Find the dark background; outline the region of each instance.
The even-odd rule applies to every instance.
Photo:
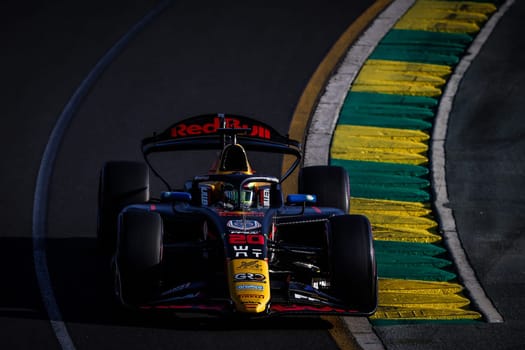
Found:
[[[272,125],[286,135],[294,108],[310,77],[333,44],[352,22],[372,1],[344,2],[327,0],[321,4],[313,1],[270,1],[253,3],[244,1],[175,1],[129,43],[100,76],[76,110],[61,140],[56,160],[51,166],[45,246],[51,283],[59,308],[75,346],[79,348],[235,348],[291,348],[336,348],[327,331],[333,325],[318,318],[263,321],[245,325],[215,321],[175,320],[159,323],[153,320],[134,321],[114,312],[98,281],[95,256],[96,200],[99,168],[108,160],[141,160],[140,139],[194,114],[221,112],[249,115]],[[89,1],[3,2],[0,6],[0,41],[3,45],[0,64],[2,119],[1,221],[0,240],[0,348],[59,348],[43,307],[33,267],[32,220],[36,176],[51,132],[68,101],[100,58],[158,2],[152,1],[117,1]],[[198,163],[195,156],[183,154],[176,159],[169,159],[169,176],[177,183],[208,169],[208,160]],[[260,167],[271,173],[280,173],[280,159],[266,159],[259,162]],[[158,181],[153,181],[154,192],[161,189]]]

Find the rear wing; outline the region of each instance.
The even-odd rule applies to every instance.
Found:
[[[301,146],[299,142],[282,135],[270,126],[257,120],[244,116],[225,114],[205,114],[185,119],[172,125],[162,132],[142,140],[142,151],[146,160],[149,153],[191,150],[222,150],[227,144],[238,143],[248,150],[294,155],[296,159],[280,180],[283,181],[291,174],[300,163],[302,156]]]

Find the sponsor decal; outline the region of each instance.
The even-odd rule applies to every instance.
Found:
[[[209,204],[209,191],[207,188],[203,187],[201,189],[201,204],[204,206],[208,206]]]
[[[240,258],[245,257],[243,258],[248,258],[248,252],[249,246],[238,246],[234,245],[236,246],[232,246],[234,253],[235,258]]]
[[[263,205],[265,208],[270,207],[270,190],[269,188],[265,188],[263,191]]]
[[[259,273],[238,273],[234,275],[234,280],[237,281],[241,281],[260,282],[264,282],[266,278],[267,277],[263,274]]]
[[[181,138],[205,135],[216,134],[221,127],[221,118],[214,116],[213,120],[207,123],[200,124],[196,123],[192,124],[181,123],[174,126],[170,131],[171,138]],[[226,128],[245,129],[249,129],[247,136],[267,139],[271,139],[271,131],[267,128],[261,125],[242,123],[239,119],[232,117],[225,117]]]
[[[263,250],[258,248],[250,248],[250,246],[246,245],[232,245],[233,253],[233,257],[236,258],[262,258],[263,256]]]
[[[257,258],[261,258],[263,254],[263,253],[262,249],[255,248],[251,250],[251,253],[253,257]]]
[[[237,258],[262,258],[265,251],[263,249],[265,245],[265,239],[264,235],[258,234],[241,234],[237,233],[235,234],[229,234],[227,239],[230,246],[232,250],[230,256]]]
[[[229,220],[227,223],[227,227],[238,230],[245,231],[255,230],[261,227],[262,226],[258,221],[254,220],[243,220],[237,219],[239,220]]]
[[[252,235],[238,234],[229,234],[228,239],[229,244],[236,245],[242,244],[255,245],[264,245],[265,243],[265,239],[263,235],[259,234]]]
[[[262,265],[260,261],[258,260],[240,260],[235,264],[236,261],[234,261],[234,269],[237,270],[253,270],[262,271]]]
[[[264,286],[251,284],[238,284],[240,285],[236,285],[236,289],[239,290],[256,290],[260,291],[264,290]]]
[[[239,297],[241,300],[246,299],[263,299],[266,297],[262,294],[240,294]]]

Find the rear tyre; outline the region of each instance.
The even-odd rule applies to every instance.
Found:
[[[163,225],[161,216],[156,212],[128,211],[120,214],[120,221],[117,247],[115,275],[115,291],[123,304],[135,305],[148,300],[157,290],[160,284],[160,266],[162,259]]]
[[[100,173],[98,201],[97,226],[97,247],[102,254],[107,257],[115,253],[116,243],[118,215],[124,207],[131,204],[147,202],[149,199],[149,173],[146,164],[138,162],[120,161],[116,162],[109,162],[105,164]]]
[[[338,166],[311,166],[302,168],[299,175],[299,193],[308,194],[313,194],[317,196],[317,200],[316,205],[320,206],[331,207],[340,209],[346,213],[349,213],[350,205],[350,181],[346,169]]]
[[[332,267],[332,283],[334,294],[348,305],[355,308],[363,313],[370,314],[374,312],[377,306],[377,270],[370,221],[363,215],[341,215],[330,218],[331,234],[330,246]]]

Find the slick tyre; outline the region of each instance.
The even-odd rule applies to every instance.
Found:
[[[120,302],[126,305],[135,305],[149,299],[155,292],[160,284],[160,267],[162,260],[163,225],[161,216],[156,212],[126,211],[120,215],[120,221],[117,245],[115,280],[116,295],[120,297]]]
[[[344,213],[348,213],[350,208],[350,181],[346,169],[338,166],[312,166],[301,169],[298,182],[299,188],[299,193],[308,194],[313,194],[317,196],[316,206],[331,207],[341,209]]]
[[[330,241],[332,284],[334,294],[348,305],[365,314],[370,314],[374,312],[377,306],[377,271],[370,222],[366,217],[361,215],[342,215],[330,217],[331,237]]]
[[[97,230],[97,246],[100,252],[105,256],[109,256],[114,253],[116,243],[118,215],[124,207],[131,204],[147,202],[149,199],[149,173],[146,164],[138,162],[119,161],[117,162],[109,162],[104,165],[100,173],[98,197]]]

